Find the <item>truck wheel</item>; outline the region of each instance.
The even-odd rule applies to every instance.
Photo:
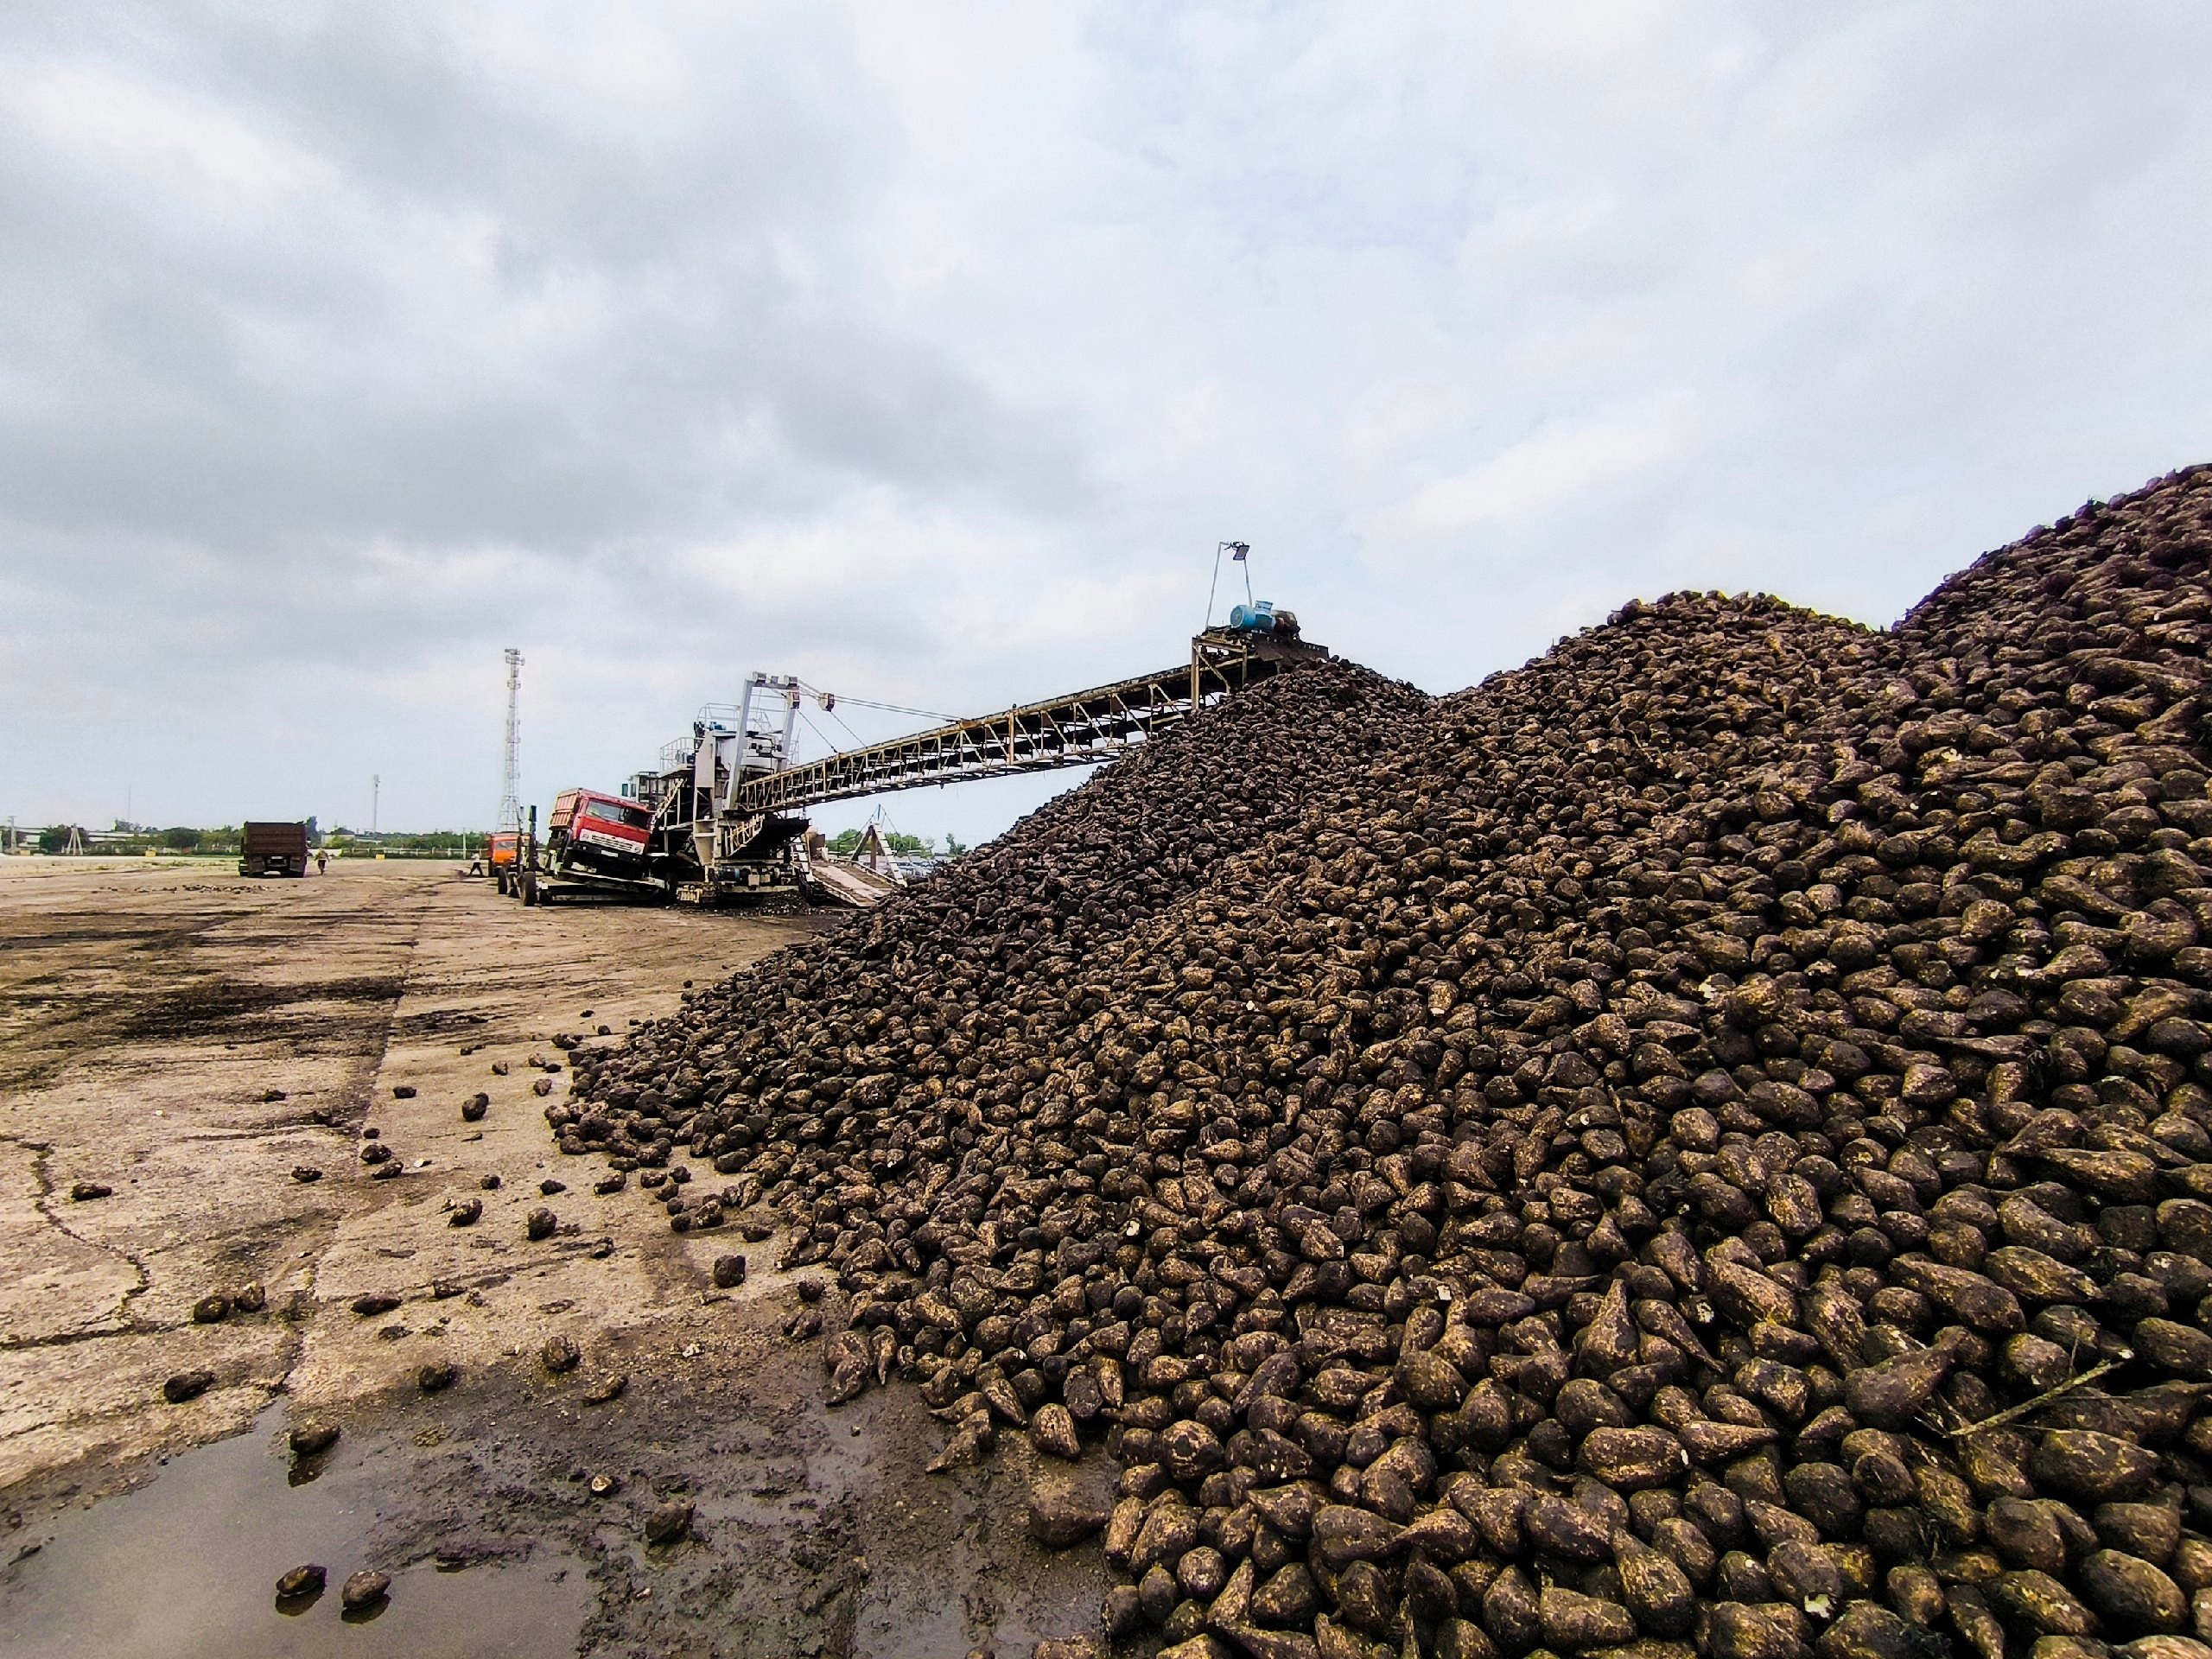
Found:
[[[496,891],[501,896],[505,896],[509,889],[506,874],[503,871],[496,874],[495,878]]]
[[[522,885],[522,900],[525,906],[536,906],[539,901],[539,894],[536,882],[532,880],[525,878]]]

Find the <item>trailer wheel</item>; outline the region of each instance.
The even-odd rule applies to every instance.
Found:
[[[508,877],[503,869],[496,873],[495,877],[496,890],[499,895],[505,896],[508,893]]]
[[[524,877],[521,885],[522,901],[525,906],[532,906],[539,903],[539,894],[537,884],[534,879]]]

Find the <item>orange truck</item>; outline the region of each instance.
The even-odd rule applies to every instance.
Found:
[[[517,864],[523,837],[520,831],[498,831],[488,837],[486,861],[501,895],[508,893]]]

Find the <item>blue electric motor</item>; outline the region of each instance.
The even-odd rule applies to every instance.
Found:
[[[1298,638],[1300,631],[1297,619],[1292,612],[1277,609],[1271,601],[1258,601],[1250,605],[1237,604],[1230,611],[1228,626],[1231,631],[1268,634],[1292,639]]]

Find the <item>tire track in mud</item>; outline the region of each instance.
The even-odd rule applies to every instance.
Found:
[[[18,971],[0,976],[0,1097],[45,1085],[81,1052],[137,1043],[195,1038],[314,1043],[328,1024],[285,1012],[320,1002],[386,1004],[386,1024],[404,988],[404,969],[397,975],[353,975],[291,983],[234,976],[224,968],[201,969],[198,959],[209,951],[250,953],[256,948],[307,955],[348,947],[342,936],[389,913],[397,895],[377,894],[365,909],[303,915],[277,895],[244,887],[214,890],[263,900],[249,906],[204,905],[187,918],[164,919],[134,907],[124,922],[102,909],[0,911],[0,964],[14,961]],[[401,949],[410,958],[419,938],[428,893],[412,892],[412,925]],[[117,982],[89,988],[70,986],[70,976],[103,970]],[[273,914],[290,925],[263,931],[253,928]],[[320,903],[323,893],[300,896]]]
[[[153,966],[156,974],[174,952],[190,950],[202,934],[224,918],[206,915],[181,924],[145,930],[74,928],[29,930],[20,924],[0,927],[0,964],[29,958],[33,972],[0,982],[0,1097],[48,1084],[77,1052],[110,1041],[130,991],[118,989],[73,990],[61,982],[72,965],[65,957],[47,973],[35,972],[41,957],[79,950],[89,956],[100,947],[127,938],[131,952]]]

